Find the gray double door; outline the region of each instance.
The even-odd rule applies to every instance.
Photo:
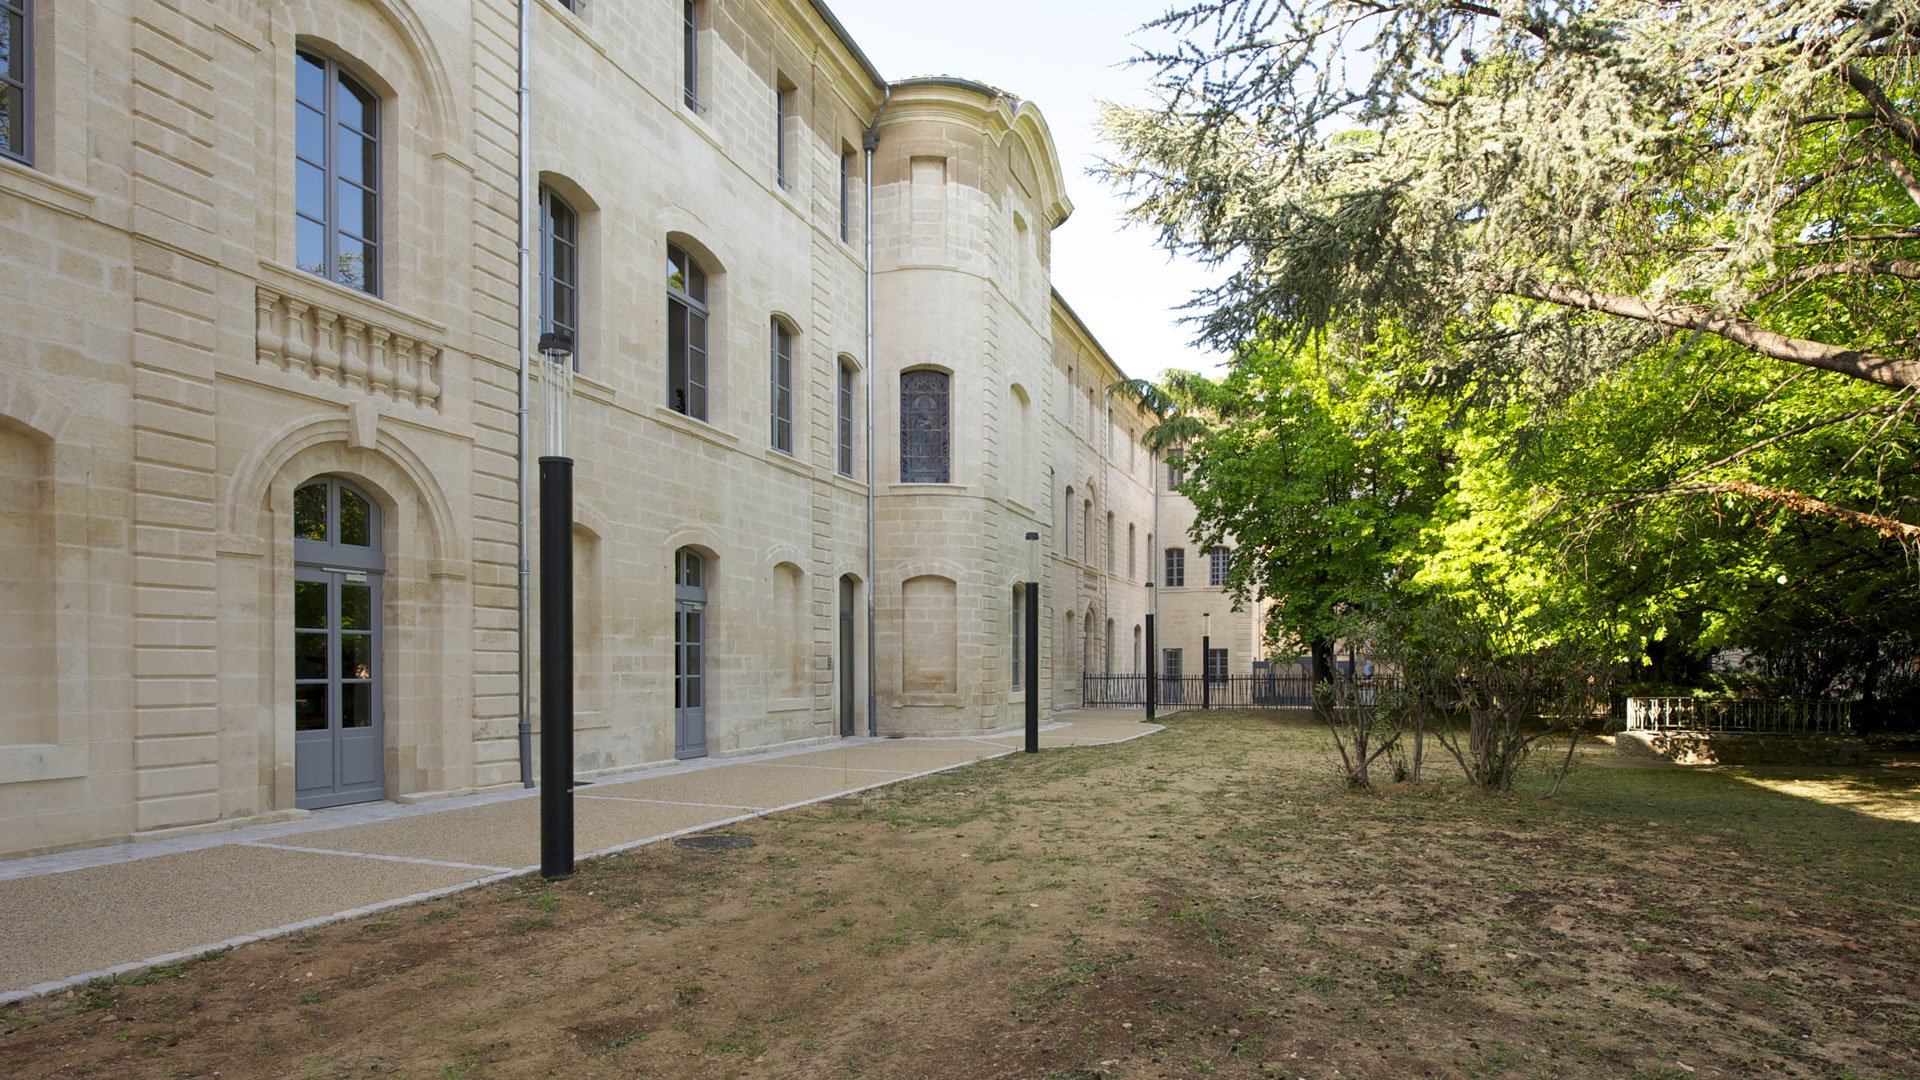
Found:
[[[295,805],[302,808],[318,808],[383,798],[384,728],[382,682],[382,559],[378,545],[377,508],[368,498],[342,482],[325,478],[303,486],[297,491],[293,623],[295,763]]]

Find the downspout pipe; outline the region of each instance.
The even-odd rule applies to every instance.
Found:
[[[873,199],[873,160],[879,141],[879,126],[890,102],[891,86],[883,83],[883,97],[872,122],[863,134],[864,188],[865,377],[864,381],[866,512],[866,624],[868,689],[867,698],[868,736],[877,737],[877,681],[876,612],[877,566],[875,527],[874,383],[877,375],[874,346]]]
[[[516,471],[517,640],[518,644],[518,753],[522,788],[534,788],[531,706],[531,603],[530,599],[528,465],[530,374],[533,308],[530,298],[533,280],[532,253],[529,241],[532,230],[532,167],[530,109],[530,49],[533,0],[519,0],[518,11],[517,135],[518,139],[518,302],[517,306],[518,356]]]

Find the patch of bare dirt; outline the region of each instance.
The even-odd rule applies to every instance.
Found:
[[[1753,816],[1774,813],[1779,829],[1844,829],[1835,812],[1713,774],[1611,768],[1577,771],[1562,801],[1402,785],[1379,797],[1339,793],[1315,729],[1259,716],[1176,719],[1168,732],[1136,743],[1017,756],[736,827],[758,846],[714,855],[662,845],[590,863],[566,883],[515,882],[235,951],[184,968],[32,1002],[0,1012],[0,1077],[800,1077],[1103,1078],[1221,1076],[1920,1076],[1920,940],[1911,891],[1920,845],[1910,823],[1860,818],[1861,849],[1835,853],[1827,843],[1773,848]],[[1646,805],[1696,806],[1694,818]]]

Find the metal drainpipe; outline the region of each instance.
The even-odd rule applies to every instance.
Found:
[[[518,747],[521,783],[525,789],[535,787],[532,758],[530,613],[528,548],[529,544],[528,461],[530,366],[532,255],[528,240],[531,229],[531,182],[530,71],[531,11],[533,0],[520,0],[518,7],[518,78],[517,101],[518,168],[518,375],[516,456],[518,625]]]
[[[876,607],[877,575],[876,571],[873,388],[877,373],[874,358],[873,189],[873,159],[879,140],[879,125],[890,102],[891,88],[883,86],[883,97],[872,123],[863,134],[865,204],[864,211],[865,365],[864,396],[865,422],[867,620],[868,736],[877,737]]]

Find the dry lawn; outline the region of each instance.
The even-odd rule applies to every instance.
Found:
[[[1619,764],[1605,747],[1584,754],[1559,800],[1404,787],[1374,797],[1339,792],[1320,731],[1297,718],[1221,713],[1173,718],[1166,733],[1126,744],[1015,756],[737,827],[759,846],[714,855],[661,846],[590,863],[566,883],[513,882],[0,1012],[0,1077],[952,1077],[1090,1078],[1223,1076],[1920,1077],[1920,770],[1699,770]]]

